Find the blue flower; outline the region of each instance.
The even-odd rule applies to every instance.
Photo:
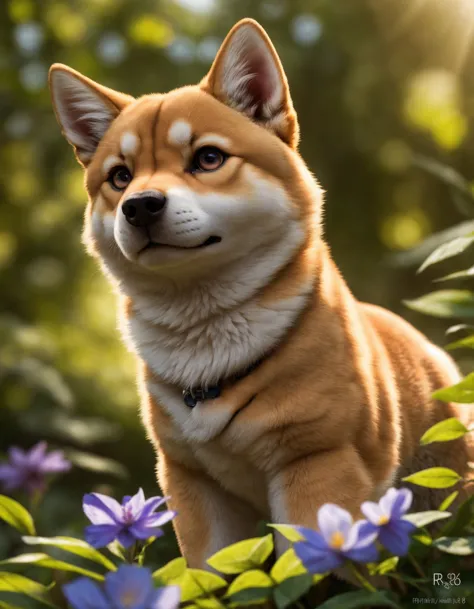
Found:
[[[137,541],[162,536],[163,532],[160,527],[172,519],[177,513],[168,510],[157,513],[154,512],[159,506],[166,502],[166,498],[158,496],[145,500],[142,488],[133,497],[127,496],[123,498],[122,504],[110,497],[96,493],[86,494],[83,501],[83,511],[93,524],[85,528],[85,540],[95,548],[101,548],[106,546],[117,539],[121,545],[127,548]]]
[[[395,556],[404,556],[408,551],[411,540],[411,533],[415,530],[415,525],[405,519],[404,516],[410,507],[412,502],[413,497],[412,492],[408,489],[400,489],[390,488],[380,500],[378,504],[373,502],[364,502],[361,507],[361,510],[369,522],[367,528],[368,531],[372,531],[377,533],[380,543]]]
[[[50,474],[62,473],[70,470],[71,464],[65,457],[63,452],[58,450],[47,452],[47,442],[41,442],[32,447],[29,451],[25,451],[18,447],[11,447],[8,452],[8,462],[0,465],[0,482],[6,491],[11,491],[17,489],[23,489],[30,493],[34,493],[44,489],[46,482],[46,476]]]
[[[116,572],[110,572],[105,579],[105,583],[103,587],[87,578],[80,578],[63,586],[63,592],[69,604],[75,609],[175,609],[179,606],[180,598],[180,589],[176,586],[171,586],[154,589],[152,575],[149,569],[131,565],[121,565]]]
[[[359,521],[354,524],[351,515],[345,510],[334,504],[325,504],[319,509],[317,517],[319,532],[303,527],[294,527],[298,532],[302,534],[305,540],[294,543],[294,550],[307,570],[312,574],[325,573],[339,567],[348,559],[363,563],[376,561],[378,557],[374,542],[377,536],[377,532],[367,530],[365,521]]]

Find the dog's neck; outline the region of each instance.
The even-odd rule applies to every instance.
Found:
[[[126,285],[125,312],[123,330],[128,341],[158,379],[182,388],[211,385],[244,370],[271,350],[282,340],[305,306],[314,275],[308,263],[310,257],[308,239],[302,244],[302,233],[292,233],[285,241],[255,253],[250,264],[248,258],[237,262],[220,275],[183,288],[172,283]]]

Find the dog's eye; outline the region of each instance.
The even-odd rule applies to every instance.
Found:
[[[227,158],[226,154],[216,147],[210,146],[205,146],[196,151],[193,159],[192,168],[193,171],[208,172],[214,171],[218,169],[223,165]]]
[[[110,172],[107,180],[110,184],[114,190],[121,191],[126,189],[126,188],[132,180],[132,176],[130,172],[126,166],[115,166]]]

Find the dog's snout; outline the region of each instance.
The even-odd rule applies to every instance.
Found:
[[[134,226],[141,227],[148,227],[154,224],[159,218],[165,206],[167,199],[165,195],[157,191],[148,192],[144,192],[130,196],[122,205],[122,211],[129,223]]]

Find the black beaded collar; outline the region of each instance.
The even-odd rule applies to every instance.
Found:
[[[215,385],[205,388],[204,387],[190,388],[183,390],[183,400],[186,406],[193,408],[201,401],[216,399],[221,395],[222,388],[224,381],[222,381]],[[250,366],[242,373],[237,374],[224,380],[235,382],[242,379],[254,370],[260,365],[264,358],[262,358]]]

